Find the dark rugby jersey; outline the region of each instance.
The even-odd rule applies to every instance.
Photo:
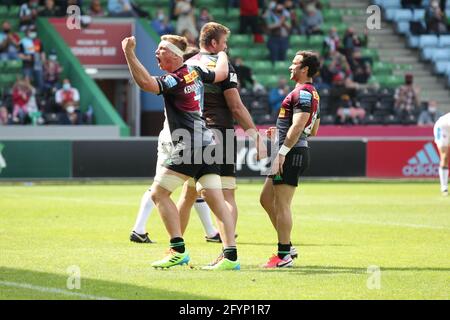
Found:
[[[173,132],[178,129],[183,129],[189,132],[191,140],[191,148],[210,145],[212,141],[212,132],[206,128],[205,122],[202,118],[204,83],[212,83],[215,78],[215,73],[205,68],[197,66],[190,66],[184,65],[177,70],[160,77],[155,77],[158,83],[160,90],[160,94],[164,96],[166,114],[172,139],[174,139]],[[180,141],[172,141],[175,144]]]
[[[307,139],[309,136],[316,120],[320,118],[319,96],[314,86],[310,83],[306,83],[301,85],[297,85],[295,89],[286,97],[282,103],[276,125],[279,136],[279,147],[283,144],[289,129],[293,122],[293,116],[295,113],[306,112],[311,114],[305,126],[305,128],[298,140],[293,147],[298,147],[307,146]]]
[[[237,88],[237,75],[231,64],[229,62],[229,71],[228,76],[223,82],[212,84],[205,84],[204,98],[205,102],[203,112],[203,116],[208,127],[213,128],[234,128],[234,122],[232,114],[227,105],[223,92],[228,89]],[[195,65],[204,66],[210,70],[214,70],[217,62],[218,56],[216,55],[205,53],[199,53],[185,62],[189,65]]]

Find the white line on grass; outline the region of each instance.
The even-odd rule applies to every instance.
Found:
[[[51,293],[58,294],[86,299],[95,300],[114,300],[111,298],[85,294],[54,288],[38,286],[26,283],[20,283],[5,281],[0,281],[0,286],[3,286],[16,288],[27,289],[41,292],[46,293]]]
[[[30,198],[44,200],[50,200],[70,202],[84,203],[99,204],[112,205],[116,205],[131,206],[136,205],[137,202],[117,201],[106,200],[90,199],[82,199],[73,197],[51,196],[29,195],[25,197]],[[5,194],[2,196],[7,197],[18,197],[23,198],[23,195],[13,194]]]
[[[392,226],[403,227],[423,229],[433,229],[446,230],[450,230],[450,228],[445,226],[428,225],[420,224],[403,223],[391,222],[384,222],[364,220],[342,219],[326,217],[302,217],[299,219],[312,220],[326,221],[333,222],[345,223],[362,224],[376,225],[385,226]]]

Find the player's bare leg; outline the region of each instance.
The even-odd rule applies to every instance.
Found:
[[[264,209],[267,213],[273,226],[274,226],[275,230],[277,229],[277,222],[275,208],[275,199],[273,186],[273,182],[271,178],[266,178],[260,197],[260,203]]]
[[[177,206],[180,216],[180,225],[182,234],[184,234],[186,230],[187,226],[189,222],[190,214],[192,208],[198,196],[197,190],[194,188],[188,186],[188,182],[183,185],[183,189],[177,204]]]
[[[443,146],[439,148],[440,158],[439,176],[440,178],[441,191],[444,196],[448,196],[448,178],[449,172],[448,165],[449,155],[448,157],[449,151],[449,146]]]
[[[292,222],[291,204],[294,193],[296,188],[292,186],[283,184],[284,185],[275,185],[274,188],[275,205],[276,211],[277,230],[278,238],[279,243],[284,244],[289,244],[291,240]]]
[[[223,189],[223,194],[225,202],[231,214],[233,225],[234,230],[236,230],[237,224],[238,213],[237,204],[235,200],[235,190],[233,189]]]

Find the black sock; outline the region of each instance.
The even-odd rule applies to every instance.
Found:
[[[174,250],[179,253],[184,253],[185,251],[185,246],[183,238],[179,237],[177,237],[170,240],[170,247]]]
[[[225,249],[224,247],[223,253],[225,258],[232,261],[236,261],[237,259],[237,248],[235,247],[226,247]]]
[[[281,260],[282,259],[288,255],[290,254],[290,250],[291,244],[284,244],[278,243],[278,256]]]

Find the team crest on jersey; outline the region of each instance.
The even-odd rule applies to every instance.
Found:
[[[186,83],[190,83],[194,81],[194,80],[198,78],[199,74],[198,76],[197,70],[196,72],[195,70],[190,73],[184,76],[184,79]]]
[[[167,75],[167,76],[163,78],[163,81],[165,85],[169,88],[175,87],[177,84],[177,83],[176,79],[172,76],[171,75]]]
[[[314,100],[315,99],[319,101],[320,99],[319,95],[318,95],[317,91],[314,90],[313,93]]]
[[[286,113],[286,109],[283,107],[281,107],[279,112],[279,116],[280,118],[284,118]]]

